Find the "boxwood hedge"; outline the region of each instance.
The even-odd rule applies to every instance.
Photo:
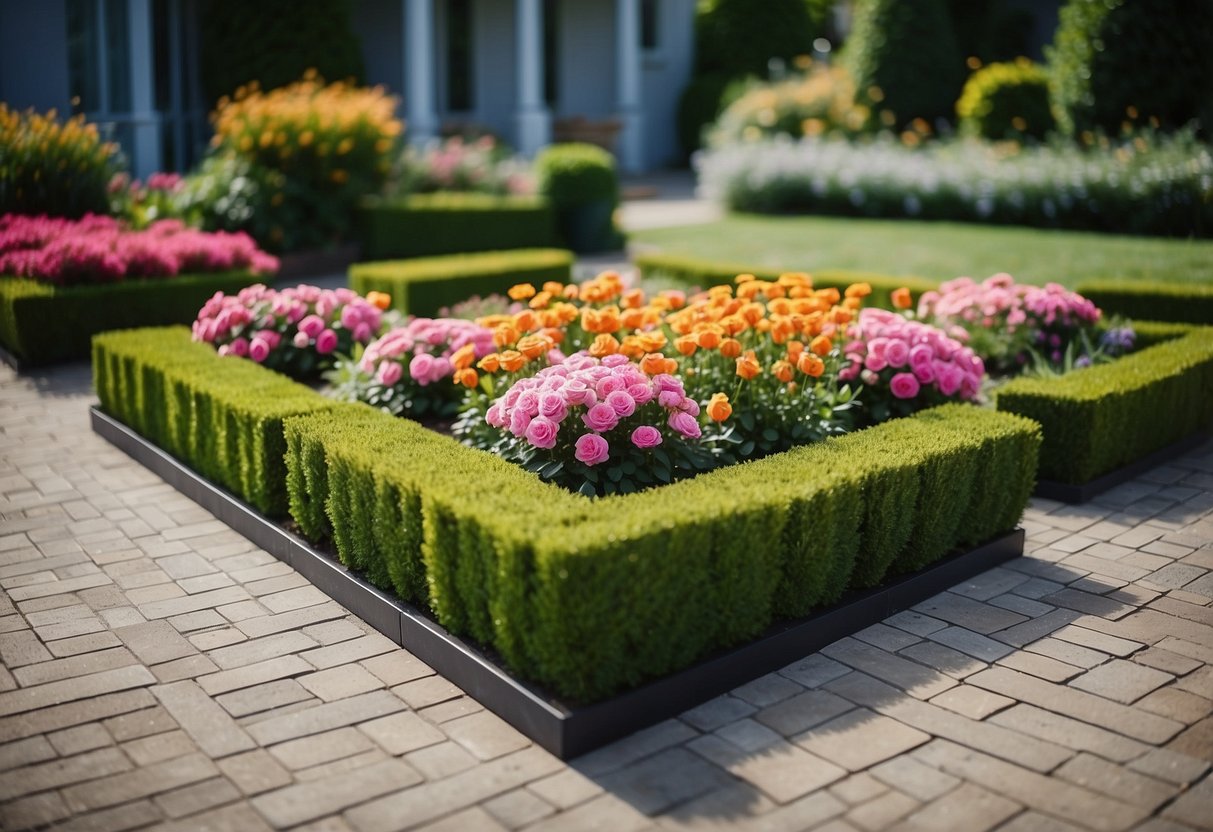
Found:
[[[127,281],[118,283],[62,287],[31,280],[0,276],[0,344],[24,364],[32,366],[89,357],[90,338],[99,332],[132,327],[187,323],[193,321],[199,309],[215,292],[234,293],[260,279],[247,272],[234,272]]]
[[[441,307],[453,305],[474,295],[503,294],[513,285],[523,282],[541,284],[548,280],[566,282],[571,280],[573,260],[571,253],[558,249],[520,249],[472,254],[361,263],[350,267],[349,286],[361,295],[373,290],[391,294],[393,307],[407,314],[434,316]]]
[[[1144,325],[1140,328],[1155,344],[1113,362],[1073,372],[1058,379],[1017,379],[1004,386],[997,394],[997,409],[1022,415],[1042,424],[1044,439],[1041,454],[1040,478],[1074,484],[1085,483],[1200,430],[1210,429],[1213,418],[1213,327],[1190,328],[1181,335],[1175,326]]]
[[[1213,285],[1175,282],[1107,279],[1085,281],[1075,290],[1090,299],[1107,314],[1118,314],[1137,320],[1181,322],[1193,324],[1213,325]]]

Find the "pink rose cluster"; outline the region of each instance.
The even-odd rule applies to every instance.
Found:
[[[324,290],[307,284],[278,291],[259,284],[244,288],[235,295],[216,294],[204,305],[192,327],[194,340],[217,345],[220,355],[232,355],[279,367],[287,365],[293,351],[310,352],[322,357],[331,355],[340,347],[347,351],[353,342],[368,343],[377,337],[382,326],[382,311],[349,289]]]
[[[966,328],[1003,328],[1010,333],[1025,325],[1034,330],[1047,329],[1073,329],[1096,323],[1100,317],[1100,311],[1092,301],[1055,283],[1049,283],[1042,287],[1016,283],[1010,275],[1001,272],[979,283],[968,277],[960,277],[942,284],[938,292],[930,291],[922,294],[917,313],[920,319],[952,322]]]
[[[179,220],[161,220],[140,231],[131,231],[111,217],[88,215],[79,220],[10,214],[0,217],[0,274],[32,278],[62,285],[119,281],[126,278],[169,277],[185,273],[206,273],[246,270],[259,274],[274,274],[278,268],[278,259],[258,249],[252,238],[242,232],[205,232],[185,227]]]
[[[698,403],[687,396],[681,380],[665,373],[649,377],[626,357],[618,354],[596,359],[583,352],[572,355],[560,363],[540,370],[536,375],[519,380],[488,410],[485,421],[540,449],[551,450],[561,443],[561,426],[569,426],[563,442],[567,447],[569,434],[581,432],[571,444],[575,459],[589,466],[601,464],[610,457],[610,445],[605,435],[622,428],[635,448],[646,449],[663,444],[663,431],[651,422],[661,422],[678,437],[697,440],[701,435]]]
[[[848,331],[849,342],[844,345],[844,354],[850,363],[840,373],[840,380],[852,381],[858,378],[870,388],[879,389],[886,384],[894,399],[909,400],[935,392],[946,399],[974,400],[978,397],[985,369],[983,361],[969,348],[935,327],[881,309],[864,308]]]
[[[453,353],[469,344],[473,345],[477,360],[493,351],[493,332],[469,320],[454,318],[414,318],[404,326],[392,329],[367,347],[360,362],[360,368],[386,387],[393,387],[404,377],[406,369],[409,378],[422,387],[452,377],[454,368],[451,359]]]

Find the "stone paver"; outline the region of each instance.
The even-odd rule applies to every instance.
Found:
[[[0,828],[90,828],[380,830],[876,830],[880,829],[1183,830],[1213,827],[1213,445],[1207,445],[1081,507],[1036,500],[1026,515],[1027,554],[706,704],[567,764],[556,760],[407,652],[392,645],[285,565],[247,542],[88,430],[89,372],[80,364],[25,378],[0,368]]]

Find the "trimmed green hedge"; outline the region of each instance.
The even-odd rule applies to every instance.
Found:
[[[286,420],[291,508],[303,532],[316,541],[330,535],[343,562],[413,602],[428,604],[444,627],[496,648],[515,671],[577,699],[594,699],[684,666],[711,650],[758,635],[777,618],[802,615],[839,597],[850,586],[873,586],[887,574],[925,566],[961,544],[982,541],[1015,527],[1032,487],[1040,431],[1029,421],[971,407],[953,406],[639,494],[590,501],[550,485],[515,466],[405,421],[367,410],[356,416],[336,411]],[[980,470],[982,489],[970,487]],[[755,549],[755,538],[774,542]]]
[[[234,293],[260,279],[249,272],[236,272],[129,281],[107,284],[61,287],[31,280],[0,276],[0,346],[31,366],[89,357],[91,336],[104,331],[134,327],[188,323],[193,321],[202,305],[217,292]]]
[[[268,516],[279,517],[287,515],[285,444],[282,423],[286,416],[332,409],[334,404],[307,387],[252,362],[220,358],[211,346],[191,341],[188,328],[168,327],[109,332],[96,336],[93,342],[94,384],[102,409]]]
[[[363,295],[372,290],[391,294],[393,307],[404,313],[418,315],[434,315],[441,307],[454,305],[474,295],[503,294],[513,285],[523,282],[539,284],[549,280],[568,282],[572,279],[572,253],[558,249],[520,249],[507,251],[355,264],[349,270],[349,288]]]
[[[371,198],[365,199],[358,211],[357,233],[362,246],[362,257],[367,260],[417,257],[483,251],[551,246],[557,243],[555,215],[549,202],[539,197],[501,196],[473,193],[438,193],[387,199]]]
[[[747,273],[765,280],[773,280],[790,269],[778,269],[773,267],[721,262],[674,254],[651,253],[637,255],[633,259],[643,278],[664,278],[703,288],[724,283],[732,284],[737,275]],[[916,300],[923,292],[939,288],[937,282],[922,278],[909,276],[899,277],[874,273],[832,269],[812,272],[813,284],[816,288],[836,287],[840,290],[855,282],[869,282],[874,292],[866,301],[866,305],[892,309],[890,293],[901,286],[909,288]]]
[[[1058,379],[1018,379],[1007,384],[997,394],[997,409],[1031,418],[1043,426],[1040,477],[1064,483],[1084,483],[1201,430],[1213,426],[1213,328],[1201,327],[1128,355],[1114,362],[1073,372]],[[1151,336],[1159,327],[1146,327]]]
[[[1076,291],[1091,300],[1107,314],[1119,314],[1134,319],[1213,325],[1213,285],[1194,283],[1106,279],[1085,281],[1077,286]]]

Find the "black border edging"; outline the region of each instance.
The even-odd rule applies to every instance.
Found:
[[[1083,503],[1133,479],[1159,465],[1173,460],[1198,447],[1210,438],[1210,434],[1199,431],[1110,472],[1085,483],[1073,484],[1049,480],[1038,480],[1033,496],[1071,504]]]
[[[823,647],[1023,553],[1025,533],[1020,528],[965,553],[958,554],[885,587],[847,594],[840,603],[802,619],[777,624],[753,641],[711,655],[692,666],[603,701],[584,706],[566,706],[514,677],[475,647],[450,634],[413,607],[379,591],[290,532],[263,517],[229,493],[211,483],[125,425],[92,406],[90,416],[93,430],[263,549],[292,566],[325,593],[430,666],[544,748],[564,760],[575,757],[675,715],[760,676],[783,667]]]

